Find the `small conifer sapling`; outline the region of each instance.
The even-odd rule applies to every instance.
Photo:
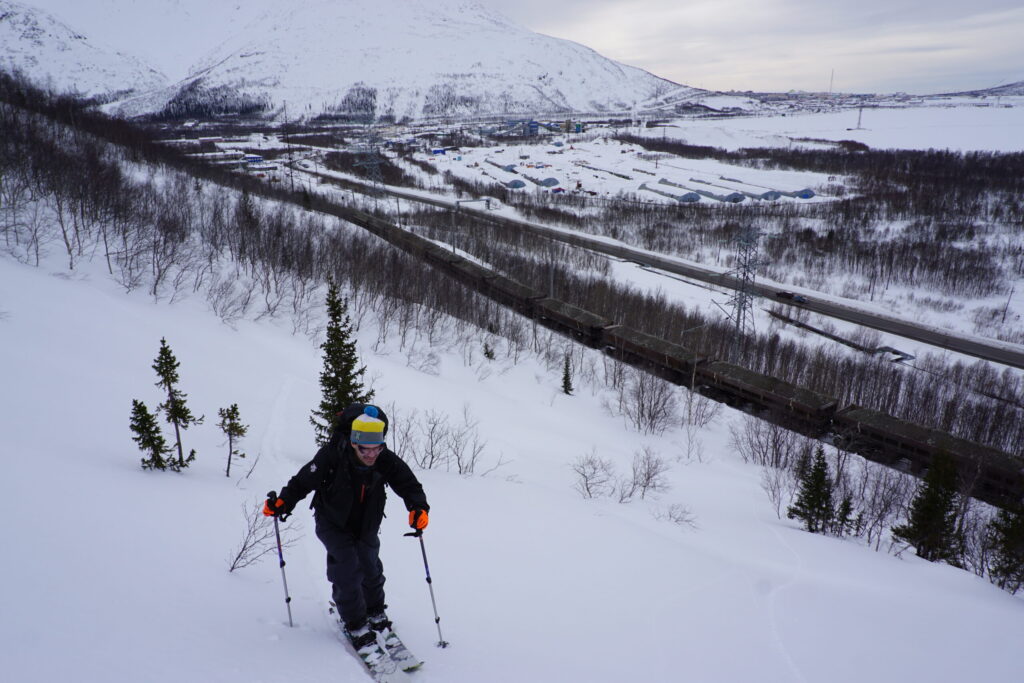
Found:
[[[146,456],[141,462],[143,469],[150,469],[165,470],[168,464],[166,456],[171,452],[162,434],[157,420],[142,401],[133,398],[130,425],[130,429],[134,434],[133,439]]]
[[[226,470],[226,476],[230,478],[230,470],[233,456],[244,458],[245,454],[236,449],[236,445],[247,433],[249,426],[241,423],[238,406],[234,403],[227,408],[217,409],[220,420],[217,425],[228,439],[228,454]]]
[[[808,532],[816,533],[827,531],[834,517],[834,508],[832,498],[832,483],[823,448],[819,445],[809,468],[800,481],[800,489],[795,503],[787,509],[787,516],[792,519],[796,518],[803,521]]]
[[[564,357],[562,380],[562,392],[567,395],[572,395],[574,390],[572,382],[572,376],[570,355],[567,352]]]
[[[195,449],[191,450],[188,457],[184,458],[181,437],[181,431],[194,424],[202,424],[204,417],[196,418],[186,404],[187,395],[178,388],[179,377],[178,372],[179,363],[164,338],[162,338],[159,353],[152,366],[159,378],[155,385],[166,393],[167,399],[157,407],[164,413],[166,421],[175,427],[175,444],[177,452],[177,460],[168,461],[168,466],[175,471],[185,468],[195,459]]]

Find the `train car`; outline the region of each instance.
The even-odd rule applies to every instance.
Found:
[[[486,284],[489,279],[495,276],[494,271],[473,261],[460,256],[457,260],[451,262],[449,271],[458,279],[482,291],[486,290]]]
[[[613,350],[618,357],[635,362],[642,362],[665,368],[674,374],[670,379],[690,387],[694,382],[696,365],[707,361],[707,357],[696,354],[681,346],[624,326],[614,326],[604,329],[603,336],[606,347]]]
[[[531,288],[501,274],[496,273],[487,279],[484,288],[484,293],[499,302],[511,307],[521,313],[531,316],[535,314],[535,302],[545,296]]]
[[[785,414],[789,414],[801,420],[826,427],[837,407],[837,401],[832,397],[802,388],[777,378],[765,375],[722,361],[713,361],[698,366],[696,370],[698,381],[738,398]]]
[[[418,235],[406,230],[396,228],[390,232],[387,239],[404,250],[412,255],[422,258],[425,254],[427,248],[433,243]]]
[[[602,343],[602,333],[604,329],[614,324],[612,321],[569,303],[550,298],[543,298],[534,301],[535,313],[538,317],[554,322],[558,326],[574,334],[591,347],[599,347]]]
[[[955,461],[963,477],[977,477],[971,495],[997,505],[1020,502],[1024,493],[1024,460],[999,450],[960,438],[938,430],[915,424],[873,409],[851,404],[835,413],[833,423],[841,445],[877,462],[892,466],[899,466],[915,474],[919,474],[928,468],[936,455],[946,454]]]
[[[423,248],[422,256],[425,261],[434,265],[440,266],[444,269],[449,270],[451,265],[463,260],[460,256],[434,243],[427,241]]]

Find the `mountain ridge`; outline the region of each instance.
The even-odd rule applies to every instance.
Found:
[[[122,98],[106,110],[125,117],[153,115],[174,118],[243,114],[275,119],[287,118],[408,119],[510,114],[519,115],[626,111],[671,92],[675,99],[702,92],[604,57],[584,45],[532,32],[477,2],[442,0],[428,4],[411,0],[380,0],[374,3],[315,0],[283,2],[279,7],[256,1],[243,14],[221,6],[204,15],[201,4],[189,0],[163,0],[152,11],[178,17],[167,28],[166,44],[178,45],[178,35],[194,24],[213,48],[193,57],[181,80]],[[119,30],[131,32],[143,19],[128,12]],[[139,12],[137,6],[118,0],[100,0],[107,12],[122,6]],[[49,0],[49,4],[80,14],[82,10],[61,0]]]
[[[165,105],[154,112],[154,100],[126,104],[116,110],[123,115],[156,113],[171,117],[239,113],[281,118],[286,105],[294,117],[387,118],[396,120],[443,116],[467,116],[505,113],[606,111],[626,109],[679,85],[632,67],[606,59],[585,46],[531,32],[474,2],[432,3],[429,7],[407,0],[380,0],[370,14],[353,4],[313,0],[298,9],[284,8],[265,14],[260,25],[250,24],[250,31],[236,34],[200,60],[190,76],[164,90]]]
[[[51,91],[72,93],[103,101],[162,86],[167,80],[165,75],[139,59],[100,45],[48,12],[9,0],[0,0],[0,44],[4,45],[0,57],[0,69],[21,74]]]

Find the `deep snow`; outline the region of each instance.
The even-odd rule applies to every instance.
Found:
[[[506,462],[487,476],[465,477],[442,471],[420,471],[433,509],[426,540],[444,636],[453,646],[440,651],[418,546],[404,537],[404,512],[392,496],[382,534],[391,613],[409,645],[428,662],[415,678],[421,681],[912,681],[1015,680],[1024,625],[1022,602],[966,572],[803,532],[792,522],[778,519],[759,485],[759,468],[743,464],[728,445],[728,425],[742,417],[729,410],[701,434],[705,459],[687,461],[679,428],[658,437],[641,435],[607,413],[591,386],[569,398],[559,393],[560,368],[547,369],[534,358],[466,361],[449,339],[432,349],[441,358],[438,375],[415,371],[394,345],[381,354],[368,350],[375,333],[367,320],[360,350],[382,405],[393,405],[396,422],[413,411],[439,410],[458,420],[467,405],[487,443],[485,465]],[[271,560],[228,574],[227,559],[244,532],[241,508],[281,485],[313,452],[308,413],[317,400],[317,340],[291,335],[285,321],[223,325],[197,300],[155,304],[143,294],[124,295],[96,263],[68,276],[54,259],[38,270],[3,258],[0,267],[3,470],[12,522],[6,531],[0,652],[8,681],[368,681],[339,644],[326,607],[323,554],[304,504],[295,515],[303,535],[286,557],[296,628],[288,629],[279,569]],[[181,387],[207,423],[186,433],[186,446],[199,449],[198,462],[184,474],[143,472],[127,427],[131,399],[159,400],[151,368],[161,336],[166,336],[181,364]],[[593,449],[625,472],[635,451],[646,444],[669,460],[671,490],[656,497],[621,505],[609,499],[584,500],[574,491],[570,463]],[[213,416],[234,401],[251,430],[241,447],[260,462],[246,479],[250,461],[236,462],[231,479],[224,477],[225,449]],[[675,503],[691,511],[696,528],[659,519]]]

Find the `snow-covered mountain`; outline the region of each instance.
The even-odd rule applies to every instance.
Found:
[[[88,38],[45,11],[6,0],[0,0],[0,69],[11,72],[19,72],[34,82],[53,91],[75,93],[83,96],[101,99],[110,99],[163,86],[167,80],[163,74],[139,60],[93,42]]]
[[[424,3],[413,0],[379,0],[375,2],[310,0],[284,3],[263,13],[260,3],[245,20],[224,28],[235,32],[215,49],[196,61],[187,78],[162,90],[121,103],[114,111],[130,116],[157,112],[185,116],[238,112],[284,117],[313,117],[320,115],[362,116],[369,112],[394,118],[520,112],[621,111],[670,92],[679,92],[680,86],[642,70],[614,62],[581,45],[531,32],[477,3],[446,0]]]
[[[1019,96],[1024,95],[1024,80],[1016,82],[982,90],[972,91],[962,94],[992,96]]]

